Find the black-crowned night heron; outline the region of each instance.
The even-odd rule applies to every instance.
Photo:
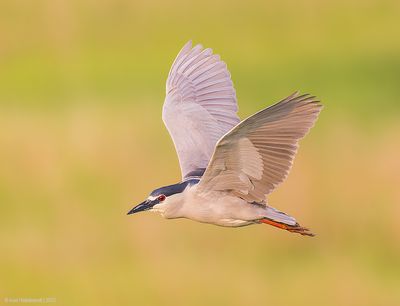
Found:
[[[175,145],[181,167],[182,179],[179,183],[159,188],[152,191],[146,200],[129,211],[128,214],[149,210],[158,212],[166,218],[187,218],[201,222],[223,226],[234,227],[263,223],[303,235],[314,236],[308,229],[300,226],[294,218],[268,205],[267,197],[287,176],[298,148],[298,141],[306,135],[316,120],[322,107],[314,97],[307,94],[303,95],[296,93],[240,122],[235,91],[225,63],[209,49],[204,49],[200,44],[193,47],[190,40],[180,52],[174,62],[169,73],[166,86],[166,98],[164,103],[162,117]]]

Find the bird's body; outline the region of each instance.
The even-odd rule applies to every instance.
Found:
[[[133,208],[128,214],[146,210],[158,211],[164,218],[187,218],[200,222],[229,227],[236,227],[260,223],[264,223],[293,232],[313,236],[307,229],[300,226],[294,218],[269,206],[266,198],[287,176],[298,148],[298,142],[311,128],[318,116],[322,106],[311,96],[294,94],[240,122],[237,113],[237,105],[235,91],[226,66],[217,55],[213,55],[211,49],[203,49],[200,44],[192,48],[189,41],[178,55],[170,71],[167,82],[167,94],[163,109],[163,119],[174,141],[182,172],[182,182],[156,189],[150,195],[147,200]]]
[[[252,220],[263,218],[259,211],[264,208],[256,207],[237,197],[227,195],[222,197],[218,195],[214,196],[213,195],[205,196],[197,191],[198,185],[193,185],[186,188],[184,192],[178,195],[173,196],[169,199],[154,207],[156,211],[160,212],[162,216],[169,219],[176,218],[186,218],[205,223],[209,223],[222,226],[229,226],[231,227],[247,225],[253,223]]]
[[[213,193],[203,194],[198,191],[198,183],[194,182],[186,187],[183,192],[171,196],[162,202],[153,206],[153,210],[159,213],[164,217],[168,219],[181,218],[186,218],[200,222],[213,224],[221,226],[236,227],[259,223],[259,220],[268,217],[280,218],[295,225],[296,221],[292,218],[264,204],[249,203],[241,198],[227,194],[223,196],[219,193]]]

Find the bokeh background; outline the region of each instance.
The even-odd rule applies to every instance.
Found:
[[[6,303],[6,298],[55,298],[58,305],[400,305],[400,2],[383,0],[293,1],[123,1],[6,0],[0,2],[0,303]],[[310,239],[265,226],[229,229],[182,220],[165,220],[156,214],[146,213],[128,217],[125,213],[156,187],[178,182],[180,173],[173,145],[160,118],[168,70],[178,51],[189,38],[215,50],[228,64],[237,91],[241,117],[245,117],[299,89],[319,96],[325,107],[315,127],[303,141],[289,179],[269,198],[272,205],[297,217],[301,222],[319,235]]]

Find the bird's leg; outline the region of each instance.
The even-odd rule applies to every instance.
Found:
[[[286,230],[290,232],[296,233],[307,236],[311,236],[312,237],[316,235],[309,231],[309,229],[301,226],[297,223],[294,225],[290,225],[271,220],[272,219],[264,218],[259,220],[257,220],[261,223],[263,223],[271,225],[278,228]]]

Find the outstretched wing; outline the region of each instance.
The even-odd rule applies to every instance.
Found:
[[[163,108],[163,120],[173,140],[178,155],[183,178],[205,169],[208,164],[217,142],[222,136],[239,123],[239,119],[237,115],[237,104],[235,90],[225,63],[221,61],[219,56],[213,54],[211,49],[204,49],[200,44],[193,47],[190,40],[180,52],[174,62],[169,73],[166,86],[166,97]]]
[[[323,106],[312,96],[294,94],[281,101],[259,112],[243,121],[221,139],[217,145],[209,165],[199,183],[199,192],[217,191],[230,193],[251,202],[263,203],[267,195],[273,191],[287,176],[298,148],[298,141],[305,136],[316,120]]]

